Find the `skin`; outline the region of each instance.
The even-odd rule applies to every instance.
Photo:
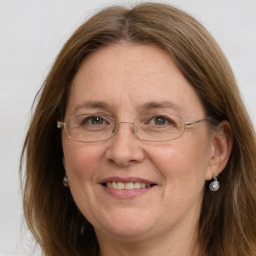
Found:
[[[221,172],[227,161],[232,144],[220,133],[210,131],[207,122],[203,121],[193,126],[187,127],[183,136],[176,140],[165,142],[150,142],[139,140],[134,134],[129,124],[120,124],[118,131],[112,138],[106,141],[93,143],[83,143],[75,141],[69,139],[63,130],[62,137],[64,155],[63,162],[66,169],[72,195],[78,207],[85,217],[94,227],[100,247],[102,256],[129,255],[198,255],[197,238],[197,228],[206,180],[210,180],[214,174]],[[76,75],[72,85],[65,118],[75,114],[88,113],[109,115],[119,121],[132,122],[137,116],[147,113],[168,112],[182,116],[185,121],[194,121],[205,117],[204,109],[195,91],[184,77],[168,55],[162,50],[152,45],[137,45],[121,42],[101,49],[92,54],[84,61]],[[110,177],[126,178],[133,177],[149,180],[157,185],[145,192],[130,198],[119,198],[106,192],[100,181]],[[142,105],[152,101],[156,103],[170,101],[172,106],[163,106],[152,109],[143,109]],[[81,106],[89,102],[101,101],[105,106]],[[220,130],[229,130],[228,125],[224,122]]]

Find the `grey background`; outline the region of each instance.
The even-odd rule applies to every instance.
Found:
[[[30,236],[26,229],[22,216],[22,207],[18,173],[19,158],[26,131],[31,113],[31,107],[34,96],[42,83],[58,52],[75,28],[94,13],[104,7],[114,4],[122,4],[128,6],[140,1],[74,0],[0,0],[0,129],[0,256],[33,255],[39,255],[33,248]],[[231,64],[238,82],[245,104],[256,126],[256,103],[254,99],[256,92],[255,78],[256,42],[256,0],[170,0],[161,2],[172,4],[190,13],[202,23],[214,36],[222,48]]]

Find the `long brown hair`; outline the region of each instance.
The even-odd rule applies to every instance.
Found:
[[[201,213],[199,227],[199,241],[201,255],[214,256],[256,256],[256,147],[255,132],[243,103],[231,69],[224,55],[215,41],[207,31],[193,18],[180,10],[164,4],[149,3],[137,5],[131,10],[120,7],[110,7],[98,13],[77,29],[64,46],[37,96],[35,111],[25,141],[21,161],[25,160],[26,164],[22,173],[24,184],[24,207],[25,217],[29,228],[40,245],[45,255],[49,256],[64,255],[98,255],[98,245],[93,228],[77,208],[68,189],[63,186],[64,169],[62,163],[62,149],[60,133],[56,126],[56,121],[64,118],[66,105],[72,81],[83,60],[91,53],[102,47],[122,40],[140,44],[154,44],[163,49],[168,53],[184,75],[197,92],[208,115],[214,116],[219,120],[226,120],[230,122],[233,133],[233,149],[228,163],[220,177],[221,189],[215,193],[206,188]]]

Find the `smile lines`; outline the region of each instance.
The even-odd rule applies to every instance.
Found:
[[[114,181],[112,182],[108,182],[104,183],[105,186],[112,189],[123,190],[140,189],[144,188],[148,188],[154,185],[155,184],[149,184],[141,182],[118,182]]]

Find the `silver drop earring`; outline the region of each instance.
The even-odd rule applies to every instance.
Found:
[[[69,183],[66,171],[65,170],[65,175],[63,179],[63,184],[65,187],[69,187]]]
[[[215,175],[214,177],[213,175],[213,181],[209,184],[209,188],[211,191],[215,191],[219,190],[220,187],[220,183],[218,182],[217,177],[219,175]]]

